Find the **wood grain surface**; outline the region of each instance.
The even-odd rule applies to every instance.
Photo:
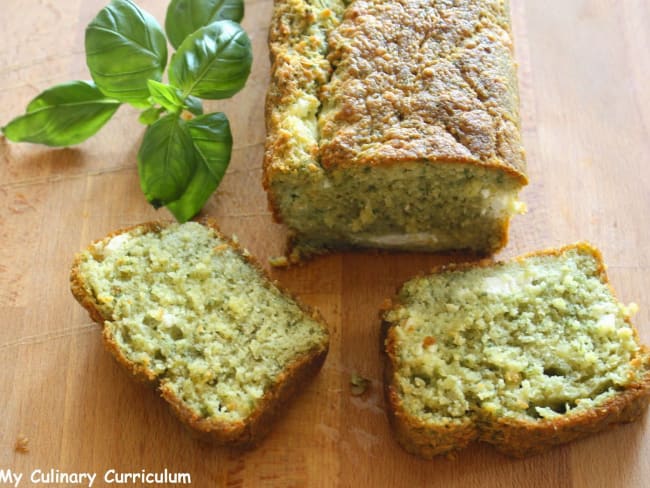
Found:
[[[290,406],[260,448],[244,453],[206,446],[194,440],[172,416],[157,393],[132,382],[103,349],[99,330],[69,293],[68,270],[74,253],[113,229],[153,219],[170,218],[166,210],[154,211],[141,196],[134,160],[143,132],[134,109],[123,107],[97,137],[67,150],[13,144],[0,137],[0,466],[29,475],[34,469],[102,473],[112,468],[122,472],[160,471],[189,472],[195,487],[362,487],[425,486],[458,487],[646,487],[650,481],[650,426],[647,418],[530,459],[512,461],[486,446],[474,446],[451,460],[422,461],[405,453],[393,442],[382,406],[378,308],[403,280],[450,257],[425,255],[357,253],[334,254],[288,270],[272,270],[273,276],[308,304],[319,309],[332,327],[331,352],[320,375]],[[641,304],[636,320],[642,340],[650,343],[650,55],[650,2],[643,0],[512,0],[524,135],[531,183],[522,195],[530,211],[514,221],[509,245],[498,257],[504,257],[586,238],[602,249],[620,299]],[[217,219],[225,233],[234,234],[263,263],[283,250],[285,230],[272,222],[260,180],[264,136],[263,105],[269,72],[266,38],[273,0],[247,0],[244,24],[254,43],[255,66],[246,88],[232,100],[207,104],[229,114],[235,141],[233,159],[223,183],[203,213]],[[83,31],[105,0],[2,0],[0,19],[0,125],[22,112],[28,101],[44,88],[69,79],[88,79],[83,50]],[[353,372],[373,380],[366,397],[351,396],[348,382]],[[167,1],[142,0],[137,2],[162,22]],[[15,447],[21,438],[28,452]]]

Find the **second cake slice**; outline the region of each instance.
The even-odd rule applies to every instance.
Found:
[[[633,311],[616,300],[608,283],[600,253],[586,243],[530,255],[508,263],[454,266],[407,282],[401,289],[391,309],[385,312],[387,365],[386,392],[390,415],[398,440],[408,450],[426,458],[461,448],[475,440],[485,441],[514,456],[531,454],[605,428],[610,424],[634,420],[647,405],[650,394],[650,353],[640,342],[629,318]]]
[[[245,252],[240,250],[211,226],[192,222],[184,224],[144,224],[112,235],[93,244],[76,258],[71,275],[72,292],[94,320],[103,325],[104,340],[108,349],[137,378],[156,384],[177,415],[192,428],[206,434],[219,443],[252,444],[268,431],[272,419],[282,405],[307,379],[318,371],[327,354],[329,341],[328,329],[316,315],[305,310],[268,279]]]

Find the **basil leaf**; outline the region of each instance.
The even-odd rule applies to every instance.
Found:
[[[230,160],[232,147],[232,138],[228,120],[224,113],[213,113],[191,119],[187,124],[197,156],[198,163],[196,171],[185,192],[178,200],[167,204],[167,207],[180,222],[187,221],[200,211],[219,184],[228,166]]]
[[[169,112],[174,113],[180,111],[184,104],[178,89],[154,80],[148,80],[147,82],[148,88],[154,103],[158,103]]]
[[[190,112],[195,115],[203,115],[203,109],[201,100],[198,97],[188,96],[185,100],[184,104],[184,108],[185,108]]]
[[[147,128],[137,157],[138,161],[138,171],[142,190],[149,202],[156,208],[178,199],[186,189],[196,169],[197,163],[191,137],[186,124],[177,114],[169,114],[159,119]]]
[[[197,117],[187,122],[192,141],[200,159],[210,171],[214,177],[220,181],[224,175],[230,161],[232,146],[232,137],[228,119],[224,113],[213,113]]]
[[[2,130],[7,139],[16,142],[30,142],[43,144],[51,146],[69,146],[82,142],[100,130],[120,106],[120,102],[106,97],[92,82],[84,81],[71,81],[50,88],[42,92],[28,104],[25,115],[19,116],[7,124]]]
[[[195,172],[193,177],[182,196],[178,200],[171,202],[166,205],[167,208],[180,223],[185,222],[195,216],[203,207],[209,198],[216,189],[219,183],[205,165],[200,164]]]
[[[85,37],[86,61],[94,81],[103,93],[118,100],[130,103],[138,107],[146,107],[149,94],[147,87],[147,79],[161,80],[167,60],[167,51],[166,40],[161,28],[153,17],[140,9],[131,0],[114,0],[104,8],[86,28]]]
[[[174,48],[178,48],[185,38],[200,28],[218,20],[231,20],[239,23],[244,15],[244,0],[172,0],[167,9],[165,21],[165,31],[170,42]]]
[[[184,96],[191,95],[206,99],[217,99],[228,98],[243,88],[250,73],[252,61],[252,52],[250,40],[244,30],[237,23],[227,20],[215,22],[196,31],[185,39],[171,59],[168,76],[171,84],[181,89]]]
[[[159,107],[151,107],[141,113],[138,119],[140,123],[146,125],[150,125],[157,121],[164,109]]]

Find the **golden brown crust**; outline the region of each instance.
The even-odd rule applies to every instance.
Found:
[[[271,81],[265,103],[265,120],[268,133],[265,158],[265,170],[271,170],[276,166],[283,166],[283,159],[293,146],[292,134],[282,127],[282,120],[288,107],[304,96],[317,96],[320,86],[328,80],[331,73],[331,66],[324,56],[326,48],[326,32],[318,27],[320,22],[326,23],[334,17],[330,14],[328,19],[317,19],[310,1],[300,0],[275,0],[269,35],[269,47],[271,63]],[[315,158],[317,154],[317,145],[307,148],[308,154]]]
[[[463,448],[473,441],[480,441],[492,444],[502,453],[515,457],[522,457],[537,454],[555,446],[569,442],[603,430],[616,424],[634,421],[644,412],[650,400],[650,350],[642,345],[637,358],[635,368],[647,371],[642,378],[596,408],[556,418],[525,421],[487,415],[483,412],[456,424],[437,426],[428,425],[404,411],[395,382],[397,358],[395,347],[394,324],[383,319],[388,312],[402,305],[397,298],[387,300],[381,312],[384,347],[384,385],[388,417],[398,442],[409,452],[424,458],[429,458]],[[570,249],[578,249],[593,256],[598,264],[597,272],[602,282],[615,294],[607,275],[602,255],[598,249],[586,242],[579,242],[558,248],[535,251],[518,257],[512,261],[519,262],[534,256],[558,256]],[[431,273],[468,270],[473,268],[497,266],[501,263],[486,259],[478,262],[442,265],[433,269]],[[625,318],[628,324],[638,341],[638,333],[629,318]]]
[[[273,386],[264,395],[257,409],[244,420],[237,422],[220,422],[202,418],[186,406],[182,399],[176,396],[171,389],[166,387],[166,382],[149,369],[128,359],[123,352],[104,323],[111,320],[101,309],[101,305],[95,300],[85,284],[79,268],[84,255],[80,253],[75,256],[70,275],[71,293],[88,312],[92,320],[103,326],[103,337],[105,347],[114,357],[136,380],[158,388],[176,416],[202,438],[219,445],[225,444],[247,448],[255,445],[267,434],[272,424],[273,420],[291,398],[318,373],[328,353],[328,340],[320,348],[315,348],[296,359],[280,376]],[[252,256],[235,242],[222,234],[214,221],[207,219],[201,223],[212,229],[219,238],[224,240],[266,279],[268,286],[273,285],[296,302],[304,312],[319,322],[327,332],[327,326],[318,312],[304,305],[270,278],[266,272]],[[139,229],[143,232],[159,231],[171,222],[149,222],[114,231],[104,238],[93,242],[87,249],[92,253],[96,243],[107,241],[117,235]]]
[[[320,88],[330,78],[332,67],[326,58],[328,30],[338,22],[342,8],[341,0],[320,1],[306,0],[275,0],[269,33],[269,48],[271,64],[271,80],[265,102],[265,117],[267,133],[265,146],[263,184],[267,191],[269,207],[277,223],[282,221],[280,208],[269,186],[274,174],[295,171],[297,167],[319,169],[317,139],[297,138],[285,121],[292,108],[310,101],[317,105]],[[316,121],[315,110],[303,118]]]
[[[517,82],[513,57],[508,4],[502,0],[460,3],[453,6],[439,0],[413,0],[409,1],[357,0],[346,11],[344,21],[329,36],[329,59],[335,70],[331,80],[324,88],[322,99],[324,103],[320,118],[321,136],[320,146],[321,164],[325,167],[350,164],[369,165],[421,161],[434,162],[443,161],[475,164],[500,169],[526,183],[524,156],[520,141]]]
[[[413,161],[465,163],[501,169],[526,184],[524,151],[521,147],[518,90],[507,1],[465,2],[455,7],[439,0],[417,0],[405,2],[376,0],[356,0],[345,10],[343,22],[336,27],[337,22],[325,23],[327,39],[313,35],[313,27],[321,24],[309,0],[276,0],[269,37],[272,66],[272,77],[265,108],[268,135],[265,156],[265,187],[274,172],[291,170],[286,162],[295,145],[291,133],[280,127],[288,105],[305,94],[318,97],[322,103],[319,119],[320,138],[304,150],[308,156],[302,163],[324,166],[393,164]],[[335,13],[337,2],[331,1]]]

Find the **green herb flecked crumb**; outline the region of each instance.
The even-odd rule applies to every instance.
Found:
[[[354,372],[350,379],[350,391],[353,396],[361,396],[365,394],[368,390],[371,385],[371,381],[368,379],[361,376]]]
[[[395,356],[395,379],[403,407],[412,415],[426,422],[439,422],[477,415],[485,415],[523,419],[552,419],[558,416],[596,407],[638,379],[643,372],[638,365],[640,349],[635,332],[628,320],[636,307],[620,305],[600,275],[599,261],[590,252],[579,248],[570,248],[559,255],[538,255],[519,261],[494,266],[444,272],[413,280],[405,284],[398,295],[399,306],[387,313],[385,319],[393,325]]]
[[[244,418],[255,409],[289,364],[314,351],[325,348],[328,341],[327,330],[270,282],[229,244],[208,227],[190,221],[184,224],[172,224],[158,231],[145,231],[141,228],[102,241],[84,253],[78,269],[104,317],[111,317],[104,325],[105,333],[117,345],[129,362],[153,372],[157,379],[201,417],[234,421]]]

